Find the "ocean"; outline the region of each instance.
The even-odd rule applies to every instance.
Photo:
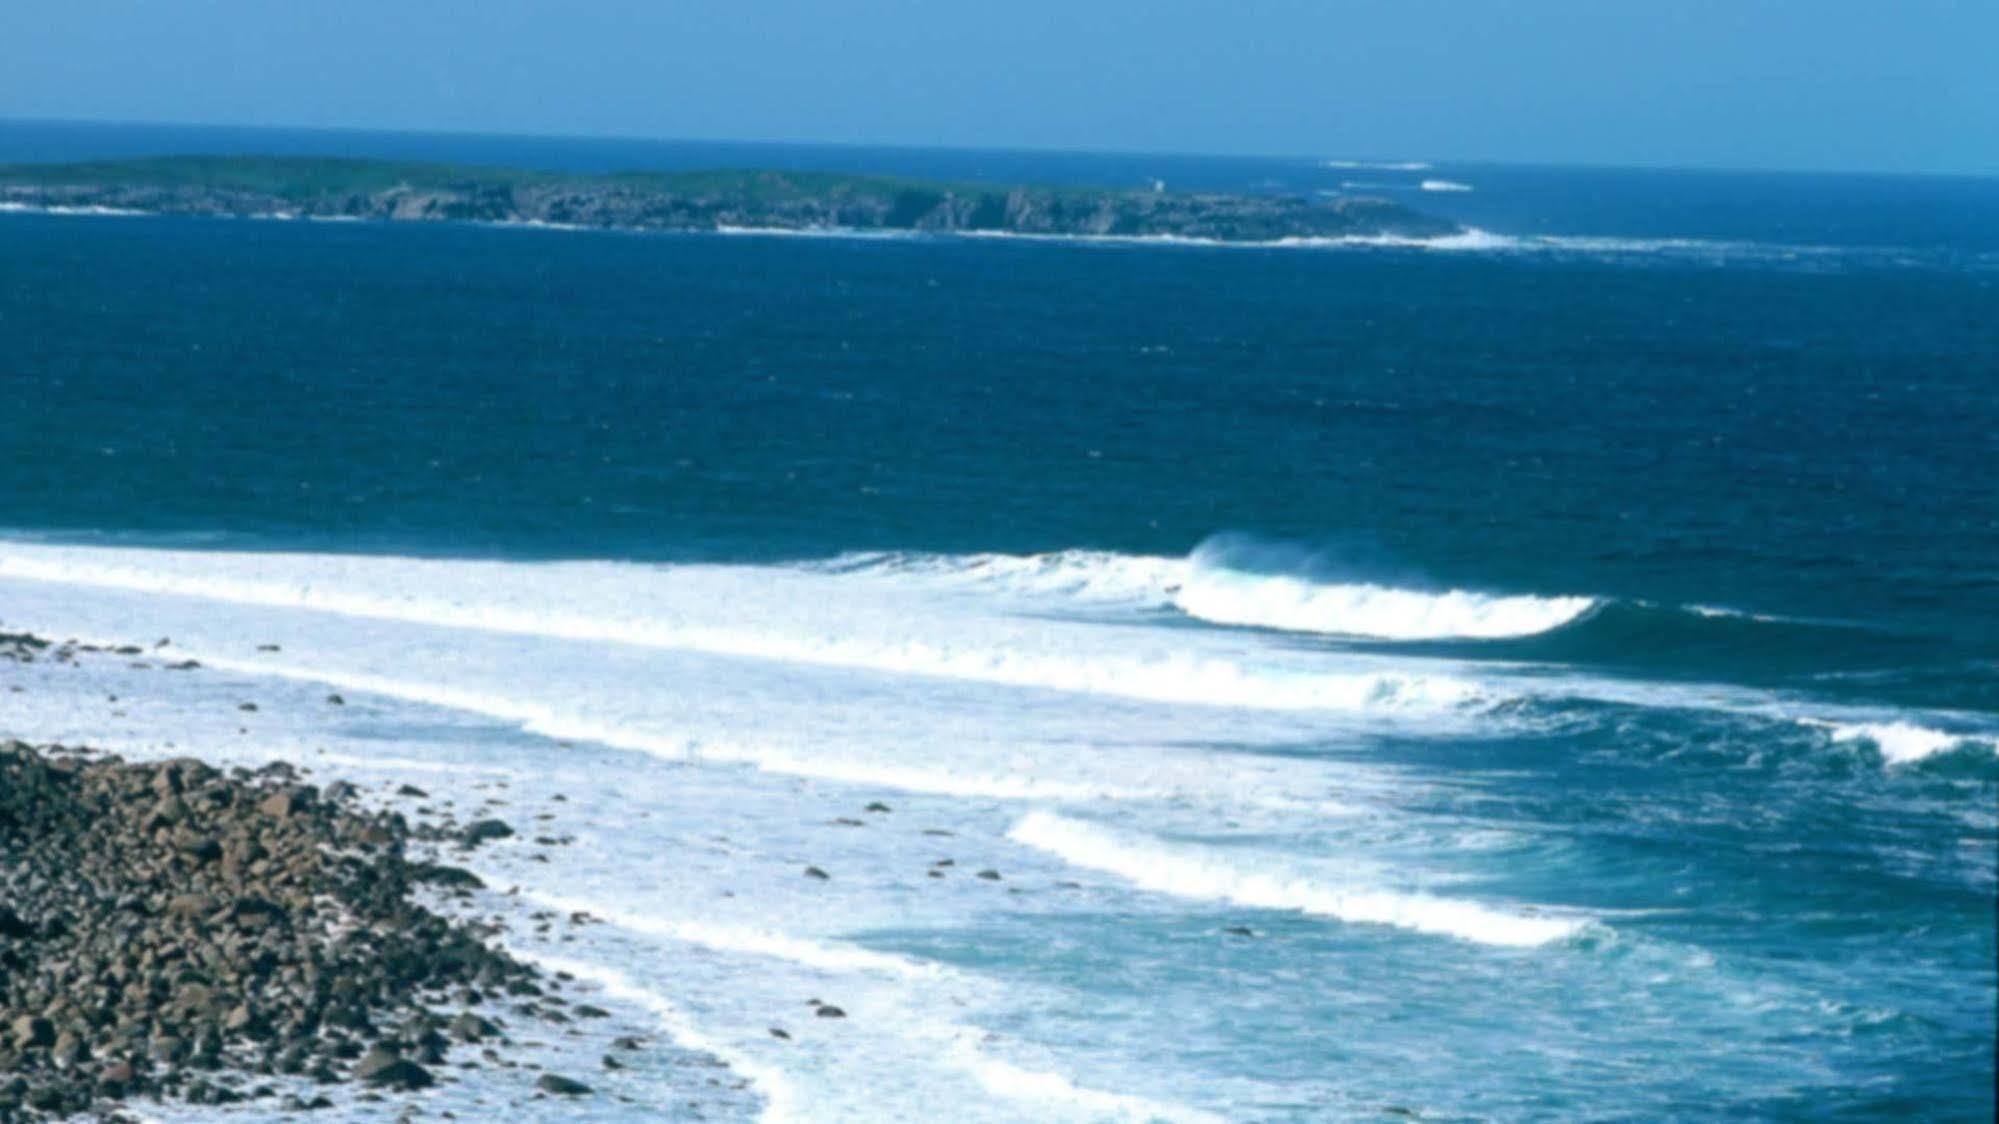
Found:
[[[639,234],[453,226],[0,213],[0,630],[144,647],[146,656],[0,669],[0,734],[248,764],[281,757],[370,787],[414,784],[463,810],[491,799],[525,831],[472,857],[516,949],[600,992],[616,1028],[670,1045],[607,1073],[581,1030],[543,1044],[603,1095],[560,1107],[516,1095],[529,1081],[489,1068],[430,1095],[438,1107],[543,1120],[1990,1120],[1999,936],[1999,180],[1488,166],[1324,156],[1261,160],[0,123],[0,161],[195,152],[344,153],[572,169],[764,166],[1061,183],[1384,194],[1473,228],[1430,245],[1258,248],[980,238]]]

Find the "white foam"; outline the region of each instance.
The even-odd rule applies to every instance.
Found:
[[[1453,937],[1475,943],[1505,946],[1535,946],[1573,936],[1587,921],[1505,912],[1472,902],[1368,888],[1331,886],[1285,872],[1255,869],[1213,852],[1125,836],[1094,825],[1047,812],[1032,812],[1012,829],[1009,838],[1055,855],[1076,866],[1114,874],[1146,890],[1191,899],[1225,902],[1243,907],[1295,911],[1349,922],[1387,925],[1415,932]]]
[[[1567,624],[1595,606],[1595,600],[1585,597],[1502,596],[1459,590],[1434,593],[1369,584],[1323,584],[1287,575],[1261,575],[1197,565],[1174,596],[1173,603],[1188,615],[1218,623],[1397,640],[1458,638],[1489,639],[1535,635]]]
[[[716,951],[776,959],[822,971],[869,973],[904,979],[936,979],[948,974],[943,966],[847,945],[811,940],[771,930],[644,915],[571,896],[528,892],[527,898],[565,913],[586,913],[626,931],[640,935],[699,946]]]
[[[1978,739],[1928,727],[1898,721],[1891,722],[1846,724],[1810,723],[1829,727],[1831,740],[1837,743],[1864,743],[1872,745],[1889,765],[1908,764],[1970,745],[1981,744]]]
[[[104,216],[127,217],[144,215],[149,213],[141,210],[98,205],[31,204],[9,201],[0,203],[0,213],[22,213],[67,216]]]
[[[1033,555],[855,554],[834,560],[829,569],[932,581],[1022,597],[1057,597],[1091,604],[1172,607],[1192,617],[1216,623],[1397,640],[1519,637],[1547,631],[1572,621],[1598,604],[1595,598],[1571,596],[1498,595],[1465,590],[1433,592],[1363,583],[1320,582],[1287,573],[1261,574],[1232,569],[1204,545],[1186,559],[1075,550]]]
[[[672,760],[744,765],[767,773],[912,792],[967,798],[1069,802],[1159,799],[1180,795],[1169,789],[1050,780],[1024,774],[982,774],[958,768],[934,768],[894,761],[851,760],[750,743],[688,737],[584,719],[542,704],[412,680],[288,665],[266,660],[245,660],[194,652],[202,664],[213,669],[316,684],[489,717],[554,740],[584,741]],[[488,770],[437,763],[405,762],[391,758],[362,758],[324,753],[326,763],[357,765],[399,763],[429,771],[492,772]],[[1324,801],[1303,804],[1328,815],[1340,811],[1336,802]]]
[[[524,564],[280,554],[267,555],[48,547],[12,544],[0,546],[0,577],[207,599],[223,602],[574,641],[630,645],[1181,704],[1290,710],[1458,707],[1482,698],[1478,685],[1449,676],[1378,670],[1301,671],[1168,647],[1147,655],[1130,655],[1115,647],[1083,656],[1020,629],[968,642],[937,632],[910,632],[904,619],[915,606],[878,600],[843,606],[843,589],[805,582],[805,574],[747,567],[656,567],[576,563]],[[558,589],[571,598],[566,609],[547,595]],[[746,612],[717,617],[734,602]]]
[[[1321,166],[1329,168],[1388,171],[1427,171],[1433,166],[1426,162],[1415,161],[1403,162],[1382,162],[1351,160],[1329,160],[1321,160]]]
[[[1088,1114],[1099,1119],[1132,1121],[1136,1124],[1163,1121],[1173,1124],[1221,1124],[1224,1118],[1200,1110],[1141,1097],[1084,1088],[1058,1073],[1024,1068],[983,1053],[965,1037],[960,1037],[953,1045],[948,1057],[973,1075],[987,1090],[1007,1098],[1037,1101]]]
[[[958,555],[905,552],[850,553],[815,567],[831,573],[862,573],[889,578],[909,578],[1006,595],[1064,598],[1103,604],[1160,605],[1185,578],[1187,564],[1184,559],[1087,550],[1067,550],[1028,555],[985,553]]]
[[[1442,179],[1425,179],[1419,184],[1420,189],[1427,192],[1452,192],[1456,193],[1469,192],[1474,190],[1473,186],[1462,182]]]
[[[788,1124],[792,1121],[810,1119],[799,1111],[801,1100],[789,1078],[777,1068],[760,1063],[746,1053],[701,1031],[697,1025],[666,997],[638,985],[620,971],[603,965],[548,955],[523,944],[509,947],[516,956],[534,962],[549,972],[562,972],[596,985],[609,999],[639,1007],[651,1015],[668,1035],[683,1047],[722,1059],[754,1084],[764,1097],[764,1109],[759,1118],[765,1124]]]

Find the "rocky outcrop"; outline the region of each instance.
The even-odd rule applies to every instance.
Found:
[[[17,208],[96,209],[172,214],[557,224],[619,229],[705,231],[735,228],[1013,234],[1082,237],[1162,237],[1238,242],[1389,236],[1425,239],[1460,232],[1456,224],[1382,199],[932,184],[876,177],[770,172],[565,177],[490,169],[445,169],[364,162],[298,162],[268,159],[254,161],[256,176],[236,175],[228,158],[208,158],[192,174],[181,164],[142,161],[105,165],[0,168],[0,204]]]
[[[404,1090],[428,1086],[453,1044],[501,1036],[500,1005],[529,1012],[554,985],[494,948],[479,930],[436,914],[411,898],[418,882],[465,894],[478,881],[469,874],[405,859],[410,830],[400,815],[360,810],[348,785],[308,786],[286,765],[227,774],[190,759],[137,765],[86,752],[0,741],[0,1120],[67,1115],[134,1096],[166,1096],[207,1105],[278,1096],[271,1080],[282,1076]]]

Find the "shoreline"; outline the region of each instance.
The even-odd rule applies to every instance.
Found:
[[[508,948],[506,920],[480,918],[484,881],[452,860],[516,831],[495,815],[460,823],[451,811],[420,804],[413,819],[390,805],[429,795],[406,784],[379,800],[347,781],[314,782],[310,770],[277,759],[259,768],[214,766],[192,757],[136,761],[85,747],[0,740],[0,1121],[53,1119],[88,1113],[122,1119],[144,1102],[209,1107],[252,1102],[289,1112],[335,1107],[329,1093],[370,1101],[455,1084],[464,1070],[535,1070],[531,1096],[590,1097],[592,1086],[528,1060],[534,1038],[573,1033],[564,1026],[612,1015],[566,994],[575,978]],[[140,649],[52,642],[23,632],[0,635],[0,663],[74,663],[79,653],[126,658]],[[638,1050],[642,1042],[627,1036],[613,1050]]]
[[[385,226],[414,224],[547,232],[678,237],[781,238],[919,243],[932,241],[1009,242],[1093,247],[1265,251],[1360,250],[1472,251],[1516,248],[1516,239],[1475,227],[1464,227],[1454,232],[1426,235],[1384,233],[1239,239],[1163,234],[1042,233],[1004,230],[875,228],[852,226],[762,226],[664,227],[603,225],[530,219],[485,219],[469,218],[405,219],[364,216],[274,212],[220,213],[0,201],[0,214],[77,218],[173,218],[247,222]]]
[[[937,182],[874,175],[740,170],[563,175],[498,167],[301,158],[180,156],[67,164],[0,164],[0,204],[117,213],[373,219],[410,222],[469,221],[628,230],[703,232],[751,229],[926,234],[970,233],[1129,238],[1159,237],[1247,244],[1353,237],[1426,238],[1465,234],[1463,225],[1380,197],[1166,191],[1162,183],[1149,190]]]

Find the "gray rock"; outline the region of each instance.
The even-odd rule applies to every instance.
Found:
[[[502,821],[495,819],[485,819],[474,822],[465,829],[462,835],[463,840],[467,846],[476,846],[485,842],[512,837],[515,833],[511,827]]]
[[[545,1073],[536,1081],[536,1087],[542,1091],[557,1095],[574,1097],[588,1095],[594,1092],[590,1087],[579,1082],[553,1073]]]

